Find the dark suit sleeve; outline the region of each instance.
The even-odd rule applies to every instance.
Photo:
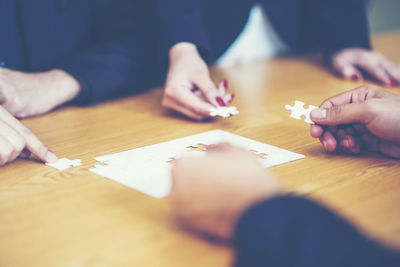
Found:
[[[316,267],[339,267],[400,266],[400,255],[369,240],[345,221],[319,205],[302,198],[287,196],[281,196],[260,203],[249,209],[240,220],[237,226],[234,242],[237,253],[235,267],[277,266]]]
[[[139,60],[138,53],[134,50],[140,48],[139,40],[135,40],[134,19],[132,13],[133,6],[129,0],[119,0],[113,1],[97,0],[91,2],[90,18],[91,32],[86,46],[81,48],[71,57],[60,60],[54,67],[59,68],[64,70],[76,78],[80,83],[82,87],[82,93],[72,102],[75,104],[86,104],[103,100],[126,93],[127,91],[132,90],[135,85],[135,80],[139,71]]]
[[[210,44],[203,20],[203,7],[201,3],[202,0],[168,0],[170,1],[162,0],[154,0],[154,9],[155,19],[161,32],[161,35],[164,41],[165,49],[167,52],[174,44],[181,42],[187,42],[195,44],[200,51],[201,52],[206,52],[210,50]]]
[[[318,37],[317,39],[327,56],[342,49],[356,47],[370,49],[369,31],[365,0],[309,0],[308,5],[302,6],[310,12],[309,16],[314,19],[311,20],[312,25],[306,26],[315,29],[315,33]]]

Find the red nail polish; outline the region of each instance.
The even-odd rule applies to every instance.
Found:
[[[216,96],[216,102],[217,102],[219,106],[226,106],[226,105],[222,98],[218,96],[217,98]]]
[[[351,76],[351,79],[354,81],[358,81],[359,80],[359,76],[356,74],[355,74]]]
[[[225,78],[223,81],[223,85],[225,89],[226,91],[228,87],[228,82]]]
[[[392,87],[396,87],[397,85],[395,81],[394,80],[390,80],[390,86]]]

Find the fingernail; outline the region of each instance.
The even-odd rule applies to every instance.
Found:
[[[349,148],[349,140],[348,139],[344,139],[343,141],[342,139],[341,145],[346,148]]]
[[[48,150],[46,157],[48,163],[53,163],[57,161],[58,160],[57,156],[53,153],[49,151]]]
[[[325,140],[323,142],[324,149],[327,151],[328,151],[327,146],[327,144]]]
[[[312,118],[317,119],[325,119],[327,116],[327,110],[325,109],[316,109],[311,112],[311,114]]]
[[[229,105],[234,99],[235,97],[235,94],[233,93],[231,93],[231,97],[229,101]]]
[[[354,81],[358,81],[359,80],[359,76],[357,74],[353,74],[351,77],[352,80]]]
[[[223,81],[223,83],[224,89],[227,90],[228,86],[228,82],[225,78]]]
[[[222,98],[218,96],[217,98],[216,96],[216,102],[217,102],[219,106],[226,106],[226,105]]]
[[[390,86],[392,87],[396,87],[397,85],[395,81],[394,80],[390,80]]]

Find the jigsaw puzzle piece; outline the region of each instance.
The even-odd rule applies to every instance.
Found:
[[[232,117],[230,116],[235,115],[239,114],[239,113],[238,109],[234,106],[231,106],[227,107],[227,106],[225,107],[214,107],[209,109],[210,115],[210,116],[214,117],[219,116],[225,118]]]
[[[64,171],[67,170],[72,167],[78,167],[82,165],[82,161],[79,159],[74,160],[70,160],[66,158],[62,158],[57,161],[53,163],[46,163],[47,166],[54,168],[60,171]]]
[[[300,120],[302,116],[305,116],[304,122],[305,121],[306,123],[313,124],[315,123],[310,119],[310,115],[311,111],[318,108],[318,107],[311,105],[310,104],[306,110],[304,107],[304,102],[298,101],[296,100],[294,104],[294,106],[286,105],[285,108],[286,109],[291,111],[291,115],[290,116],[295,119]]]

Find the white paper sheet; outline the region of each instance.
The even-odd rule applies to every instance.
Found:
[[[260,155],[259,162],[266,168],[282,164],[303,158],[306,156],[253,140],[220,130],[211,131],[169,141],[114,154],[97,157],[94,159],[102,164],[97,165],[89,171],[112,180],[157,198],[161,198],[168,195],[171,187],[171,177],[170,173],[172,165],[173,159],[179,159],[182,155],[201,156],[206,152],[200,151],[196,151],[196,147],[226,142],[246,149],[256,151],[255,153]],[[265,159],[260,156],[266,155]]]

